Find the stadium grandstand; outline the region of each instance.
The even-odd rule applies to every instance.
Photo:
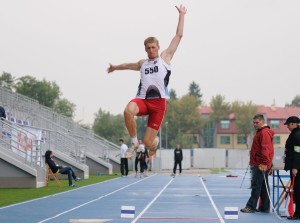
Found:
[[[0,141],[0,164],[1,168],[0,175],[0,188],[10,188],[41,187],[45,185],[45,179],[46,169],[44,165],[44,155],[46,150],[51,150],[55,151],[55,158],[59,163],[72,166],[78,176],[85,179],[89,177],[89,174],[98,174],[96,173],[112,174],[114,170],[119,171],[120,160],[116,156],[119,152],[119,146],[95,134],[90,130],[83,128],[77,123],[57,113],[48,107],[41,105],[35,100],[20,94],[13,92],[9,89],[0,87],[0,104],[5,112],[0,121],[0,130],[1,134]]]

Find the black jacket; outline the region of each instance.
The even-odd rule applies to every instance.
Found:
[[[60,166],[56,165],[54,161],[52,159],[48,159],[47,161],[46,159],[46,162],[49,166],[53,173],[57,173],[59,169],[62,169],[62,166]]]
[[[285,164],[284,168],[285,170],[298,169],[299,171],[300,167],[300,150],[299,152],[300,146],[300,129],[299,127],[292,130],[286,142],[285,147]],[[295,151],[295,147],[296,145],[296,150]],[[299,149],[297,149],[298,146]]]
[[[180,148],[178,149],[174,149],[174,160],[177,161],[182,161],[183,157],[182,149]]]
[[[57,173],[59,169],[62,169],[62,166],[56,165],[54,161],[52,159],[50,155],[51,155],[52,151],[48,150],[47,152],[46,150],[45,157],[45,164],[46,162],[53,173]]]

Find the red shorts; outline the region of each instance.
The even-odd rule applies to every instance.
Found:
[[[148,115],[148,122],[147,126],[158,131],[161,125],[167,110],[167,104],[166,99],[162,98],[152,99],[144,99],[136,98],[132,100],[131,101],[131,102],[135,102],[137,105],[139,109],[139,114],[138,112],[137,116],[143,116]]]

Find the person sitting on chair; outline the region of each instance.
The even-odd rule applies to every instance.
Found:
[[[52,158],[53,157],[53,153],[51,150],[47,150],[45,154],[45,164],[46,162],[53,173],[68,174],[69,186],[74,187],[76,187],[76,185],[72,183],[72,177],[76,182],[81,181],[81,178],[77,177],[74,172],[72,168],[73,167],[67,166],[61,166],[56,164]]]

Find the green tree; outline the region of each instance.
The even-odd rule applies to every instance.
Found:
[[[136,116],[136,123],[137,135],[138,139],[142,139],[143,141],[143,137],[144,137],[147,125],[148,116]]]
[[[5,72],[4,71],[0,77],[0,86],[12,90],[14,89],[14,84],[15,78],[9,73]]]
[[[41,81],[36,80],[36,78],[29,76],[23,76],[17,80],[16,87],[16,92],[24,95],[36,100],[41,104],[48,107],[53,108],[54,106],[55,100],[56,102],[59,98],[60,94],[60,90],[58,85],[54,82],[50,82],[45,80]]]
[[[73,118],[76,107],[76,105],[66,99],[61,99],[60,96],[61,94],[59,86],[54,82],[47,81],[43,78],[42,82],[31,76],[23,76],[16,80],[14,85],[13,85],[16,90],[16,92],[36,100],[41,104],[50,108],[62,115],[68,117]]]
[[[123,116],[121,115],[115,115],[117,116],[112,115],[108,112],[106,112],[101,109],[100,108],[97,114],[95,114],[95,119],[92,128],[95,133],[104,138],[108,140],[113,142],[118,143],[119,138],[124,138],[124,140],[129,141],[129,137],[125,127],[124,124]]]
[[[284,106],[289,107],[300,107],[300,95],[296,95],[292,101],[291,104],[287,104]]]
[[[194,96],[186,95],[181,98],[177,100],[170,100],[168,106],[168,111],[165,118],[164,122],[162,125],[162,136],[163,146],[166,142],[166,138],[168,138],[168,148],[174,148],[178,141],[178,136],[187,135],[193,136],[194,135],[198,135],[201,124],[201,120],[198,109],[198,100]],[[188,147],[182,142],[180,142],[182,147]],[[199,144],[199,142],[192,142],[192,144]]]
[[[66,99],[60,99],[56,101],[53,108],[57,113],[62,114],[67,117],[72,118],[73,118],[76,107],[76,105],[75,104],[71,102]]]
[[[230,118],[228,117],[230,113],[231,108],[230,107],[230,103],[229,103],[225,101],[225,97],[221,95],[217,95],[213,97],[210,103],[210,106],[213,112],[212,113],[210,117],[210,121],[212,122],[214,127],[213,128],[214,130],[212,138],[213,138],[213,147],[215,147],[216,143],[216,138],[215,140],[216,133],[216,129],[217,123],[219,123],[222,119],[226,119]]]
[[[252,120],[254,115],[258,112],[258,107],[251,102],[252,101],[245,103],[242,102],[236,101],[232,103],[232,111],[234,114],[235,123],[237,127],[237,128],[246,141],[245,142],[247,149],[249,148],[249,144],[247,140],[253,130]]]
[[[202,104],[202,94],[200,92],[200,88],[198,84],[197,85],[194,81],[190,84],[189,89],[189,93],[187,93],[191,96],[192,96],[196,97],[198,101],[198,105]]]
[[[178,100],[177,95],[174,89],[170,89],[169,94],[170,99],[173,100],[177,100],[177,98]]]
[[[211,118],[214,122],[218,123],[221,120],[226,118],[227,120],[230,113],[231,108],[230,103],[229,103],[225,101],[225,97],[221,95],[217,95],[213,97],[210,103],[210,106],[213,111],[212,116],[211,114]]]
[[[172,148],[174,147],[174,149],[177,144],[180,144],[182,148],[194,148],[195,144],[197,144],[197,140],[196,142],[194,135],[190,134],[183,134],[182,132],[178,132],[177,136],[175,137],[177,138],[172,141],[172,143],[173,147]]]

